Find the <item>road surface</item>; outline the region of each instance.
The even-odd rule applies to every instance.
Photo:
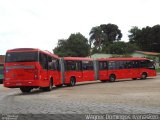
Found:
[[[27,114],[84,114],[104,114],[108,113],[119,114],[149,114],[147,113],[156,114],[160,114],[160,75],[155,78],[149,78],[145,80],[131,80],[129,79],[112,83],[106,82],[107,83],[102,83],[99,81],[80,83],[73,87],[69,87],[53,88],[53,90],[49,92],[43,92],[39,90],[34,90],[28,94],[23,94],[18,88],[14,89],[4,88],[3,85],[0,85],[0,113],[3,114],[20,114],[18,113]]]

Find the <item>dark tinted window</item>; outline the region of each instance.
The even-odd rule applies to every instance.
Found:
[[[132,61],[124,61],[124,67],[125,69],[129,69],[133,67]]]
[[[75,70],[76,68],[76,66],[75,61],[66,61],[65,64],[66,70]]]
[[[140,67],[143,68],[147,68],[147,61],[145,60],[141,61],[140,62]]]
[[[155,67],[153,63],[154,62],[152,62],[148,60],[142,60],[144,61],[140,61],[140,67],[142,68],[146,68],[155,69]]]
[[[116,67],[116,61],[109,61],[108,65],[108,69],[111,70],[116,69],[117,65]]]
[[[59,64],[58,60],[50,56],[48,56],[48,69],[51,70],[58,70]]]
[[[67,61],[66,60],[65,65],[66,70],[78,70],[76,71],[82,70],[82,62],[80,61]]]
[[[105,61],[100,61],[99,64],[99,69],[102,70],[106,70],[107,68],[107,62]]]
[[[6,60],[4,61],[9,62],[29,62],[38,61],[38,52],[9,52],[11,53],[7,53],[6,56]]]
[[[132,61],[133,67],[134,68],[139,68],[139,61]]]
[[[124,65],[124,61],[117,61],[118,70],[119,69],[124,69],[125,68]]]
[[[119,69],[128,69],[133,68],[133,64],[133,63],[136,64],[134,67],[137,67],[138,66],[138,62],[135,62],[135,63],[132,61],[109,61],[108,65],[108,69],[112,70]]]
[[[42,53],[40,53],[39,61],[43,69],[48,69],[48,66],[47,55],[46,55]]]
[[[83,70],[93,70],[93,61],[82,61]]]

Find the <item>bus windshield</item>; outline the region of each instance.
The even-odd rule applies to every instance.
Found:
[[[31,62],[38,61],[38,52],[9,52],[11,53],[7,53],[6,56],[5,62]]]

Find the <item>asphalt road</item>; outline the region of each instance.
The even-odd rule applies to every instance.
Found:
[[[108,113],[117,114],[149,114],[147,113],[156,114],[160,114],[160,75],[155,78],[149,78],[145,80],[131,80],[129,79],[112,83],[106,82],[107,83],[102,83],[99,81],[80,83],[75,86],[76,87],[71,87],[53,88],[53,90],[49,92],[43,92],[39,90],[33,90],[30,94],[25,94],[21,93],[19,89],[14,89],[4,88],[3,85],[0,85],[0,113],[3,114],[20,114],[18,113],[26,114],[30,113],[31,114],[85,114],[104,114]]]

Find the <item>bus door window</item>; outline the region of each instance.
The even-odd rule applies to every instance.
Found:
[[[94,80],[94,74],[93,65],[93,61],[82,61],[83,73],[83,80]]]
[[[130,78],[132,74],[132,71],[131,71],[133,67],[132,62],[133,61],[124,61],[124,66],[125,72],[124,70],[125,74],[125,77],[123,78]]]
[[[108,66],[106,61],[99,61],[99,76],[101,80],[106,80],[108,75]]]
[[[139,61],[133,60],[132,63],[131,76],[131,78],[138,78],[139,72],[140,74],[139,65]]]
[[[50,74],[50,76],[51,74],[54,80],[54,84],[59,84],[60,82],[60,75],[58,71],[58,60],[50,56],[48,56],[48,70],[50,71],[48,71]]]
[[[47,70],[48,68],[47,55],[40,53],[40,63],[42,67],[42,68]]]
[[[40,53],[40,57],[39,61],[40,59],[40,64],[42,67],[42,69],[40,73],[43,80],[48,80],[48,70],[47,72],[48,68],[48,64],[47,55],[46,55],[42,53]]]

